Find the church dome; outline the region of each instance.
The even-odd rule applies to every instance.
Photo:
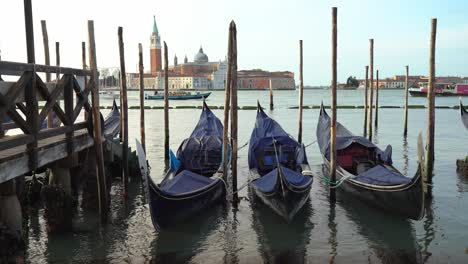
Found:
[[[208,56],[204,53],[202,47],[200,47],[199,52],[195,55],[194,60],[195,63],[206,63],[210,60],[208,60]]]

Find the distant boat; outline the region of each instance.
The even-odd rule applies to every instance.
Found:
[[[453,85],[443,84],[436,84],[435,91],[435,95],[438,96],[468,96],[468,84],[457,84]],[[411,96],[412,96],[419,97],[417,96],[423,97],[427,96],[428,91],[428,87],[420,87],[418,88],[409,88],[408,90]]]
[[[119,94],[117,94],[112,91],[99,91],[99,97],[102,99],[115,99],[119,98]]]
[[[211,92],[202,93],[200,92],[189,92],[179,91],[175,92],[169,92],[168,100],[181,100],[200,99],[205,99],[209,97],[211,93]],[[150,100],[163,100],[164,98],[164,94],[162,93],[156,93],[153,95],[145,94],[145,99]]]

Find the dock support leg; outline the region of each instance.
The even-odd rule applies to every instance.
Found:
[[[22,233],[22,215],[21,206],[18,198],[16,194],[16,188],[14,179],[5,182],[0,185],[0,222],[6,225],[15,235],[18,240],[20,240]]]

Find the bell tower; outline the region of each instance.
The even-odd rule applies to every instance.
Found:
[[[157,72],[162,71],[162,66],[161,45],[161,38],[159,34],[156,22],[155,15],[154,17],[153,30],[151,34],[150,41],[150,55],[151,69],[151,73],[153,76],[157,75]]]

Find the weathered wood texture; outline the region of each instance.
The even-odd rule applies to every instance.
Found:
[[[375,107],[375,120],[374,125],[377,130],[378,124],[378,117],[379,99],[379,70],[376,70],[376,90]]]
[[[125,57],[124,51],[123,32],[123,28],[119,26],[118,31],[118,40],[120,61],[121,83],[121,89],[122,103],[121,110],[123,114],[123,141],[122,160],[124,192],[124,197],[127,197],[128,187],[128,179],[129,175],[128,164],[128,114],[127,91],[126,80]]]
[[[139,91],[140,101],[140,136],[141,142],[143,149],[146,153],[145,132],[145,119],[144,98],[144,71],[143,56],[142,45],[140,42],[138,46],[139,52],[138,51],[139,63],[139,81],[140,87]]]
[[[107,222],[107,190],[104,166],[103,151],[101,136],[101,123],[99,107],[99,95],[98,91],[99,87],[95,40],[94,31],[94,22],[90,20],[88,23],[88,35],[90,68],[91,72],[90,84],[92,92],[92,105],[93,125],[94,129],[93,134],[94,142],[96,153],[97,180],[99,203],[99,210],[102,222]]]
[[[367,137],[367,130],[368,106],[368,79],[369,67],[367,64],[365,67],[365,86],[364,105],[364,131],[363,136],[366,137]]]
[[[409,86],[409,82],[408,77],[409,79],[409,67],[408,65],[404,68],[406,68],[405,85],[405,94],[404,113],[404,133],[405,137],[407,135],[408,125],[408,100]]]
[[[273,89],[272,84],[272,80],[270,77],[269,84],[269,102],[270,110],[273,110],[274,108],[274,100]]]
[[[330,141],[330,178],[332,182],[336,182],[336,157],[336,121],[337,117],[336,104],[337,100],[336,96],[337,82],[337,8],[333,6],[332,11],[332,68],[331,97],[331,119],[330,132],[331,136]],[[333,203],[336,199],[335,188],[330,188],[329,198]]]
[[[298,129],[298,142],[302,144],[302,134],[303,106],[303,40],[299,40],[299,100]]]
[[[226,79],[225,96],[224,106],[223,121],[223,178],[226,183],[229,167],[228,157],[229,141],[228,133],[229,131],[229,117],[231,98],[231,93],[230,84],[232,80],[232,71],[228,68],[227,73]],[[229,32],[228,39],[228,57],[229,53],[232,49],[231,35]],[[230,68],[229,61],[228,62],[228,66]]]
[[[233,203],[236,204],[239,202],[237,191],[237,169],[238,147],[238,119],[237,82],[237,36],[236,25],[234,21],[231,21],[229,29],[229,45],[230,49],[228,51],[228,69],[231,73],[231,76],[228,89],[232,90],[231,91],[231,121],[232,163],[231,161],[232,179]]]
[[[169,105],[169,100],[168,98],[169,94],[168,89],[169,91],[168,76],[168,51],[167,46],[165,41],[164,44],[164,135],[165,139],[164,148],[164,157],[167,162],[169,159]]]
[[[368,125],[368,137],[370,141],[372,141],[373,133],[373,90],[374,74],[373,76],[374,70],[374,39],[369,39],[370,45],[370,89],[369,104]]]
[[[427,193],[428,197],[432,197],[432,181],[434,165],[434,158],[435,120],[435,93],[434,89],[435,79],[435,59],[436,39],[437,23],[437,19],[433,18],[431,21],[430,53],[429,64],[429,71],[428,92],[427,96],[428,104],[428,116],[427,139],[427,145],[426,170],[428,183],[429,187]]]

